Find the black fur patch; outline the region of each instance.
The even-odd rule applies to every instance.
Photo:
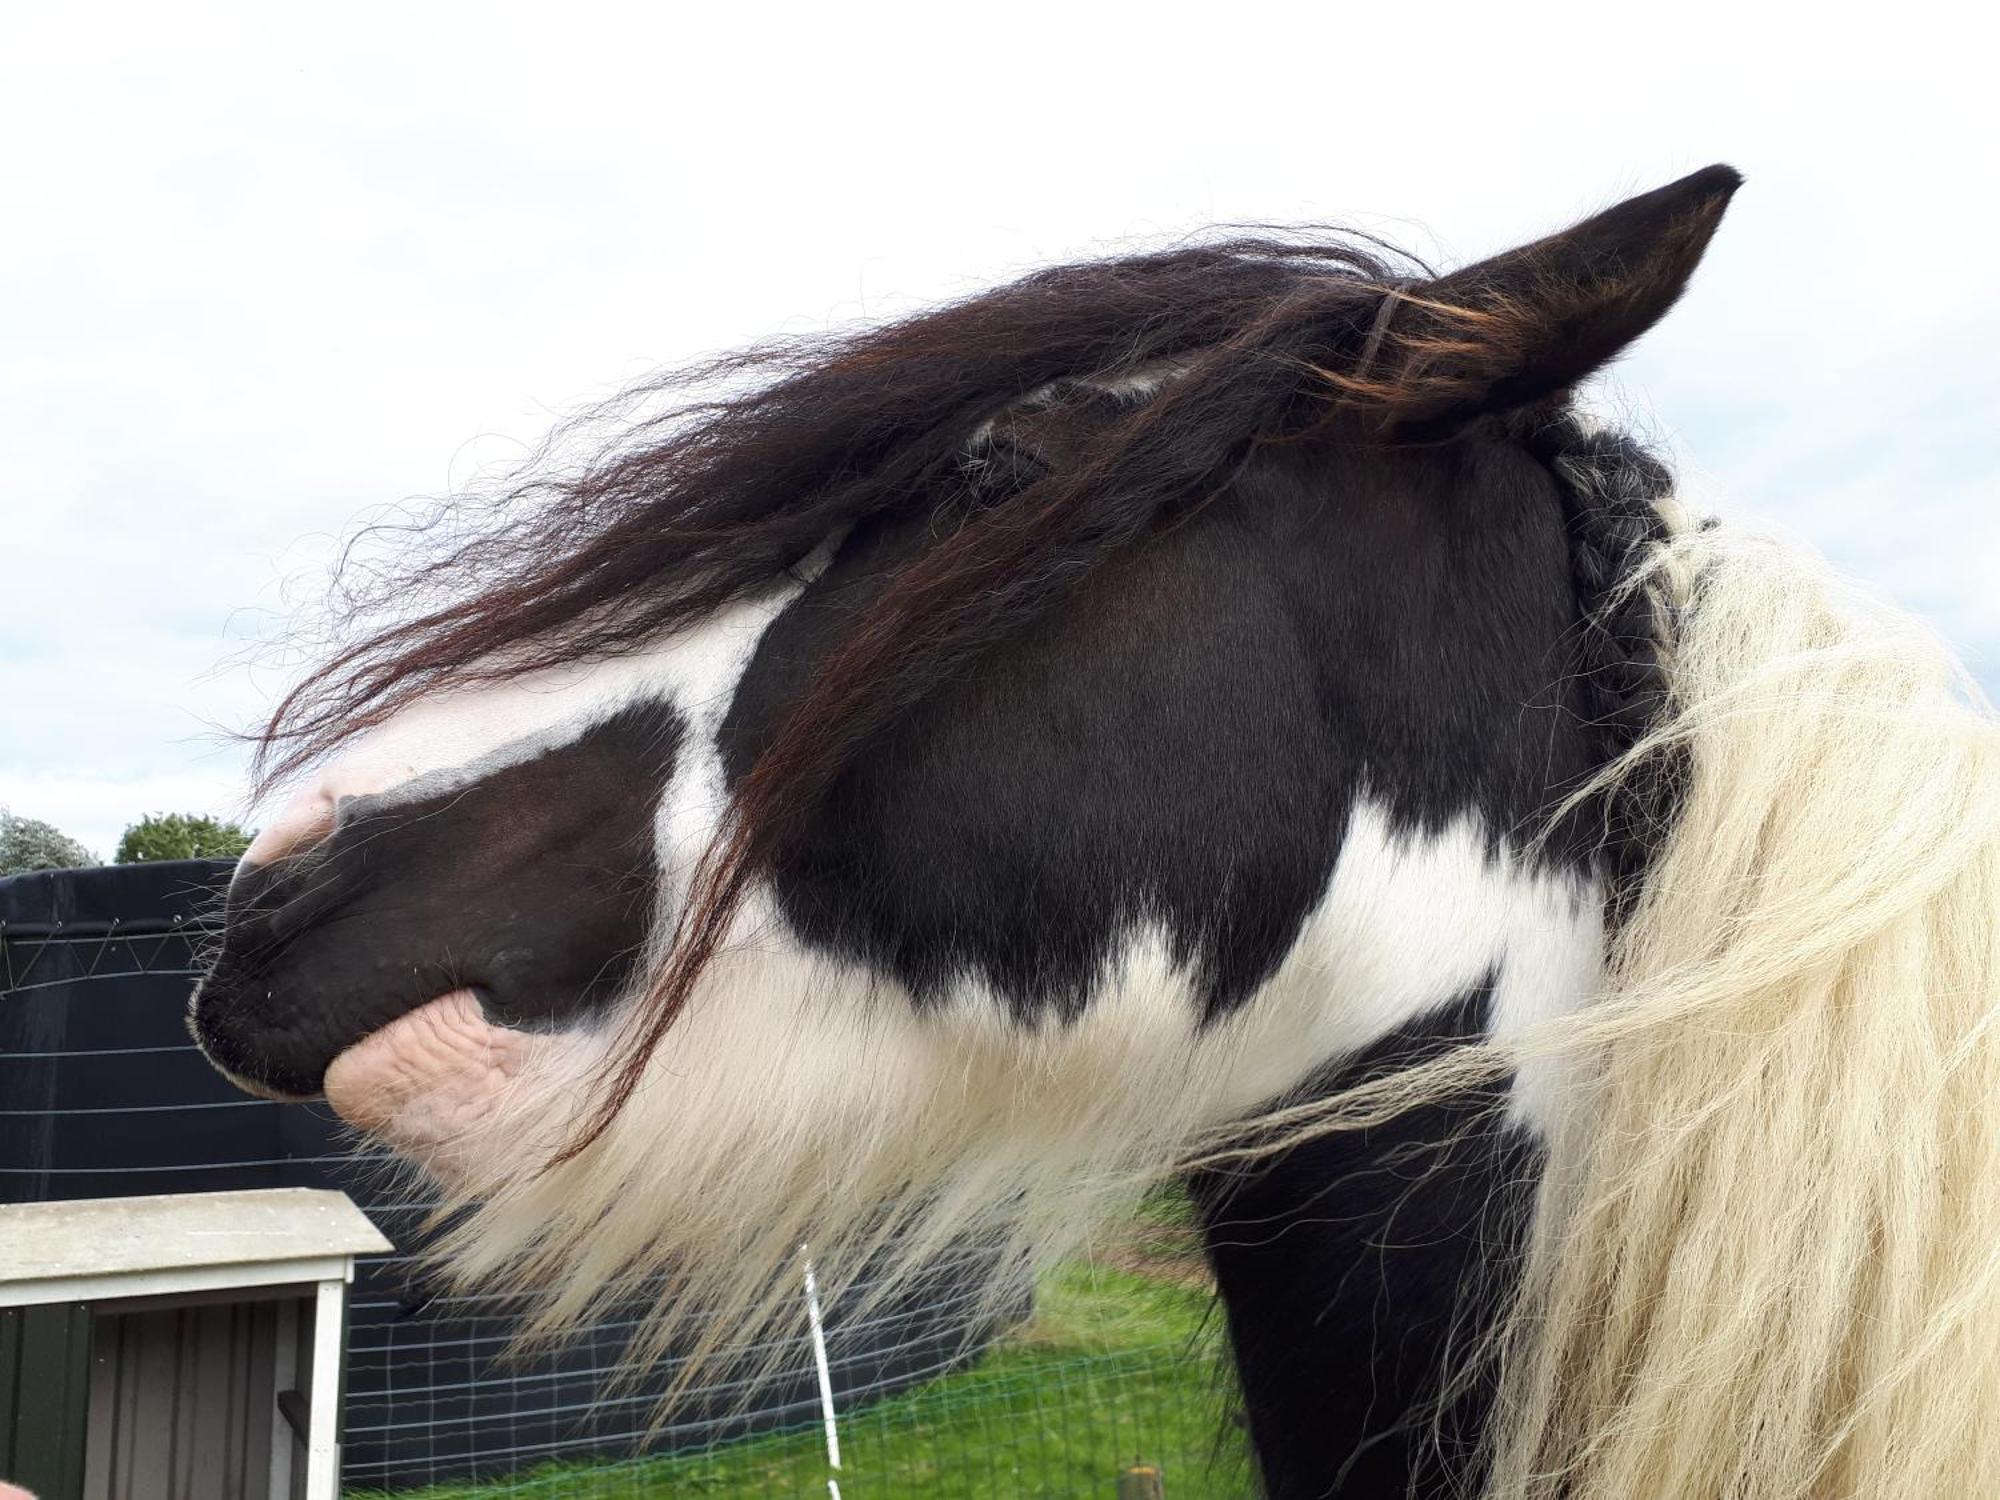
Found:
[[[516,1026],[560,1025],[603,1005],[628,977],[655,915],[656,865],[653,813],[672,773],[686,724],[672,705],[649,703],[624,709],[565,746],[434,796],[353,799],[341,806],[335,831],[307,854],[242,871],[228,893],[224,946],[197,998],[191,1026],[208,1055],[231,1072],[288,1096],[318,1093],[326,1066],[346,1047],[448,989],[475,986],[493,1020]]]
[[[1513,1282],[1539,1167],[1539,1147],[1503,1118],[1507,1087],[1499,1084],[1409,1112],[1386,1125],[1325,1137],[1248,1168],[1199,1175],[1190,1182],[1225,1308],[1249,1425],[1269,1500],[1458,1500],[1476,1493],[1495,1369],[1477,1357]],[[1486,1029],[1487,996],[1481,993],[1407,1027],[1298,1094],[1330,1093],[1406,1065],[1442,1045],[1473,1040]]]

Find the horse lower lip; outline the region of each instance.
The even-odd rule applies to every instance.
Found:
[[[342,1051],[326,1069],[325,1090],[328,1102],[349,1125],[386,1136],[393,1144],[422,1148],[475,1127],[496,1094],[514,1077],[523,1058],[524,1034],[490,1022],[477,989],[454,989],[408,1012]]]

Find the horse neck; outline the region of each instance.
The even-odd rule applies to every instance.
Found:
[[[1248,1433],[1271,1500],[1320,1500],[1329,1496],[1458,1497],[1475,1492],[1494,1384],[1492,1367],[1476,1357],[1505,1300],[1507,1270],[1523,1241],[1539,1148],[1531,1131],[1505,1122],[1504,1082],[1408,1112],[1371,1129],[1319,1136],[1249,1170],[1199,1172],[1188,1180],[1225,1315]],[[1321,1080],[1327,1094],[1405,1064],[1418,1048],[1474,1039],[1489,1027],[1488,995],[1479,992],[1376,1045]]]

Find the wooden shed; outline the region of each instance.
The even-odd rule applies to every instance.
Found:
[[[342,1192],[310,1189],[273,1189],[0,1206],[0,1476],[27,1486],[42,1500],[334,1500],[338,1492],[340,1387],[347,1290],[355,1256],[392,1248]]]

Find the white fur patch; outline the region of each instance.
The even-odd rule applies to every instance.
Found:
[[[1503,845],[1489,855],[1487,833],[1469,813],[1437,833],[1396,832],[1383,805],[1364,796],[1354,806],[1332,880],[1279,971],[1245,1007],[1237,1024],[1256,1035],[1245,1040],[1245,1061],[1229,1102],[1244,1109],[1292,1085],[1324,1062],[1352,1054],[1493,978],[1492,1032],[1504,1041],[1540,1021],[1583,1005],[1600,981],[1602,959],[1601,896],[1592,886],[1573,877],[1534,872]],[[1551,1064],[1538,1061],[1522,1071],[1515,1084],[1514,1112],[1527,1122],[1544,1125],[1553,1106]]]

